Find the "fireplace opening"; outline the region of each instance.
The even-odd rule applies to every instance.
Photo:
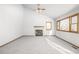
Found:
[[[35,36],[43,36],[43,30],[35,30]]]

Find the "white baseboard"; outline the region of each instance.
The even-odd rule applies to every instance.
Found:
[[[24,36],[22,35],[17,37],[16,37],[5,42],[0,44],[0,48],[1,47],[10,43]]]

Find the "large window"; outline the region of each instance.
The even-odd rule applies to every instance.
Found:
[[[70,32],[78,32],[78,26],[79,22],[78,21],[78,16],[79,18],[78,14],[77,14],[70,16],[61,20],[58,20],[57,23],[57,30]]]
[[[60,23],[60,30],[69,31],[69,18],[63,20],[61,20]]]
[[[77,16],[73,16],[71,19],[71,31],[76,32],[77,32]]]
[[[52,28],[52,22],[48,22],[50,21],[46,22],[46,28],[47,30],[51,30]]]

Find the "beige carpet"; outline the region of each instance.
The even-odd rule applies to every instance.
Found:
[[[0,54],[60,54],[61,52],[53,47],[51,47],[48,43],[46,39],[47,38],[50,40],[51,40],[49,37],[21,37],[21,38],[14,41],[2,47],[0,47]],[[52,38],[52,41],[53,39],[55,43],[58,41],[60,40],[58,40],[54,37],[50,37]],[[62,42],[61,40],[60,44]],[[55,38],[56,40],[55,42]]]

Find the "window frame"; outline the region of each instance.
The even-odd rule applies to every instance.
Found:
[[[77,23],[75,23],[76,25],[76,29],[77,31],[72,31],[71,29],[71,32],[73,32],[77,33],[78,32],[78,14],[71,16],[71,28],[72,30],[72,25],[75,25],[73,24],[72,23],[72,17],[73,17],[77,16]]]
[[[60,30],[60,20],[56,22],[56,29],[58,30]],[[58,24],[59,22],[59,25]],[[59,29],[58,28],[59,26]]]
[[[61,21],[66,20],[68,20],[69,17],[65,18],[61,20],[60,21],[60,25],[61,25]],[[65,31],[68,32],[69,30],[68,31],[60,29],[61,31]],[[61,27],[62,26],[60,26],[60,27]],[[68,27],[69,29],[69,26]]]
[[[79,33],[79,13],[72,15],[64,18],[57,21],[56,22],[56,30],[58,31],[71,32],[75,33]],[[67,20],[65,19],[69,18],[69,31],[63,30],[60,29],[60,22],[63,20]],[[73,31],[71,30],[72,28],[72,17],[75,17],[73,16],[77,16],[77,20],[76,27],[77,31]],[[57,25],[58,24],[59,21],[59,30]]]

